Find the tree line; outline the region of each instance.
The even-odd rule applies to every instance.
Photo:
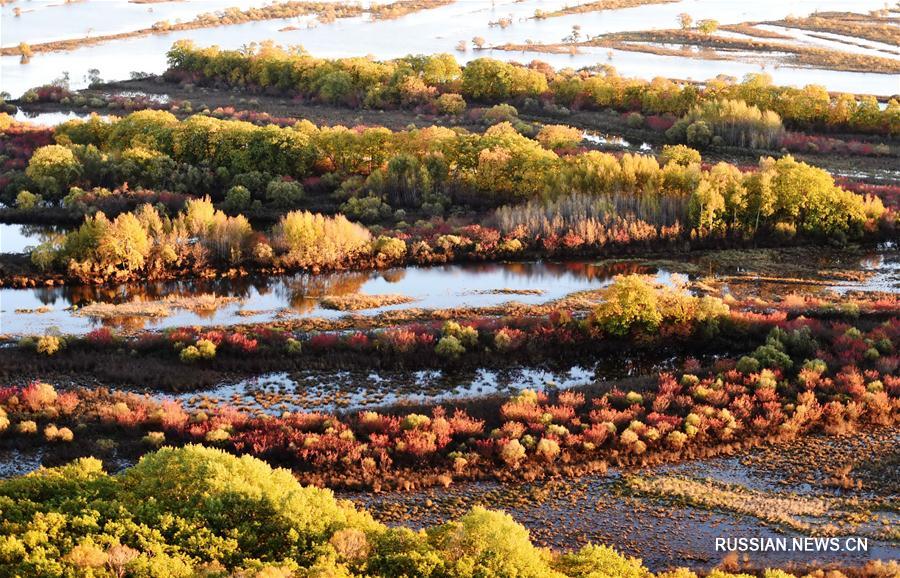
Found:
[[[269,42],[234,50],[222,50],[217,47],[199,48],[189,41],[178,41],[168,51],[169,78],[195,82],[213,82],[255,90],[296,94],[321,102],[374,108],[427,105],[442,113],[441,102],[457,102],[461,98],[484,103],[513,102],[528,98],[541,98],[562,106],[587,109],[609,108],[655,115],[669,114],[679,118],[701,103],[722,100],[738,100],[764,111],[773,111],[793,129],[834,130],[896,135],[900,130],[900,102],[894,97],[883,109],[873,96],[829,93],[825,88],[813,84],[800,88],[774,85],[768,73],[749,74],[740,82],[723,74],[700,85],[657,77],[651,80],[622,77],[609,65],[578,70],[553,68],[537,60],[525,65],[480,57],[461,67],[451,54],[409,56],[381,63],[367,58],[324,59],[314,57],[299,48],[283,48]]]

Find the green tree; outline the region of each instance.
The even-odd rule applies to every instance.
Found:
[[[697,27],[700,32],[706,35],[711,35],[717,30],[719,26],[719,21],[712,19],[705,19],[701,20],[697,23]]]
[[[551,569],[549,553],[536,548],[531,544],[528,531],[507,514],[476,507],[458,521],[445,524],[429,532],[429,541],[440,551],[454,554],[446,559],[448,575],[461,577],[514,576],[521,578],[563,578],[561,574]]]
[[[700,164],[702,158],[700,152],[695,149],[682,145],[664,145],[659,156],[659,159],[662,165],[666,165],[670,163],[674,163],[679,165],[686,166],[693,164]]]
[[[145,230],[138,219],[131,213],[123,213],[111,222],[100,239],[97,249],[97,260],[102,266],[114,268],[121,268],[127,271],[137,271],[143,267],[150,250],[150,241]]]
[[[227,191],[223,207],[227,212],[238,213],[248,208],[252,200],[251,193],[246,187],[239,185],[235,185]]]
[[[689,202],[688,212],[691,226],[700,230],[711,231],[719,229],[723,227],[722,217],[726,207],[724,198],[720,191],[709,181],[703,180],[691,196]]]
[[[58,145],[48,145],[36,149],[29,160],[26,170],[26,175],[36,183],[46,199],[53,202],[60,201],[69,188],[80,175],[82,170],[82,166],[69,147]]]
[[[276,179],[268,183],[266,190],[266,201],[277,208],[292,208],[297,206],[303,197],[304,192],[301,184],[297,182],[280,179]]]
[[[558,569],[571,578],[652,578],[652,574],[643,566],[640,559],[625,556],[606,546],[589,544],[576,552],[569,553],[562,556],[556,565]]]
[[[567,149],[577,147],[582,141],[582,131],[575,128],[563,125],[544,125],[538,133],[536,139],[543,147],[551,150],[558,149]]]

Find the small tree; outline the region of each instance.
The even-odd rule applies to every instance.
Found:
[[[62,198],[63,192],[68,190],[72,182],[80,176],[82,169],[81,164],[69,148],[59,145],[48,145],[35,150],[26,169],[26,175],[34,181],[48,200],[56,201]]]
[[[563,125],[544,125],[539,132],[536,138],[543,147],[551,150],[563,148],[572,148],[579,145],[582,140],[582,131],[578,129]]]
[[[699,164],[702,158],[698,150],[682,145],[664,145],[660,154],[659,158],[662,165],[673,163],[685,166],[692,164]]]
[[[693,23],[693,18],[689,14],[685,13],[680,13],[677,17],[682,30],[686,30],[690,29]]]
[[[24,42],[21,42],[18,47],[23,63],[29,59],[33,56],[33,51],[29,44]]]
[[[38,207],[42,199],[40,195],[36,195],[26,190],[22,190],[17,194],[15,204],[16,208],[25,211],[31,211]]]
[[[702,33],[706,35],[711,35],[717,30],[719,26],[719,21],[712,19],[706,19],[698,22],[698,30]]]
[[[237,213],[249,207],[251,202],[251,193],[246,187],[239,185],[235,185],[227,191],[223,207],[227,212]]]
[[[485,39],[479,36],[477,36],[472,39],[472,44],[479,50],[483,49],[483,48],[485,44]]]

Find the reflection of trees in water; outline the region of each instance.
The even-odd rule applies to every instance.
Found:
[[[289,304],[291,308],[300,313],[307,313],[315,308],[320,298],[326,295],[345,295],[359,292],[363,286],[371,277],[370,272],[342,272],[321,275],[302,274],[281,278],[275,286],[275,294],[281,299]]]
[[[131,332],[145,329],[149,321],[159,321],[152,318],[140,316],[125,316],[121,317],[113,317],[102,319],[100,323],[104,326],[123,330]]]
[[[469,264],[449,267],[459,267],[463,273],[475,275],[500,272],[507,278],[521,278],[537,284],[543,284],[560,280],[566,277],[592,282],[610,280],[616,275],[636,273],[641,274],[653,273],[655,269],[639,262],[633,261],[608,262],[600,263],[578,261],[562,262],[520,262],[486,263]]]
[[[403,280],[406,276],[407,270],[403,268],[396,268],[383,272],[381,276],[388,283],[397,283]]]
[[[36,246],[49,241],[61,241],[64,235],[68,233],[71,229],[63,226],[51,225],[24,224],[20,226],[19,235],[27,240],[27,245],[32,246]]]
[[[43,304],[50,304],[63,297],[68,304],[81,305],[94,302],[113,303],[121,303],[135,301],[143,302],[161,300],[169,296],[184,297],[193,297],[204,294],[247,299],[253,295],[254,290],[261,295],[269,294],[272,280],[263,278],[220,278],[222,279],[166,281],[122,284],[115,286],[74,285],[55,288],[35,289],[36,296]]]

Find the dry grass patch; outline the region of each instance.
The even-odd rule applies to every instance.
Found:
[[[859,535],[879,539],[892,539],[890,526],[883,524],[893,516],[887,513],[883,520],[877,512],[878,508],[886,506],[876,499],[866,500],[819,495],[807,495],[790,492],[760,491],[736,484],[728,484],[708,479],[695,479],[673,476],[659,476],[649,477],[633,476],[626,479],[625,483],[628,490],[633,493],[670,500],[706,509],[732,512],[742,516],[751,516],[778,527],[817,536]]]
[[[783,20],[767,22],[767,24],[816,32],[825,32],[849,37],[866,39],[895,46],[900,45],[900,17],[895,16],[888,12],[881,14],[874,13],[866,14],[847,12],[823,12],[803,17],[788,17]]]
[[[567,6],[561,9],[550,12],[536,11],[533,18],[540,19],[607,10],[615,10],[646,5],[672,3],[680,0],[595,0],[595,1],[573,6]]]
[[[367,295],[365,294],[350,294],[348,295],[334,295],[326,296],[320,300],[320,304],[323,308],[327,309],[343,311],[353,311],[369,309],[374,309],[382,307],[409,303],[417,300],[408,296],[396,294]]]
[[[204,294],[196,296],[187,297],[179,296],[169,296],[162,300],[146,301],[134,301],[123,303],[93,303],[80,308],[73,314],[78,316],[105,319],[128,317],[146,317],[155,318],[171,316],[173,310],[187,310],[200,314],[213,312],[224,305],[242,301],[240,298],[218,296],[210,294]]]
[[[541,295],[545,293],[545,290],[537,289],[524,289],[502,288],[495,289],[478,290],[474,291],[475,294],[492,295]]]
[[[44,314],[49,312],[54,309],[50,306],[45,305],[37,308],[23,308],[15,309],[15,313],[20,314]]]

